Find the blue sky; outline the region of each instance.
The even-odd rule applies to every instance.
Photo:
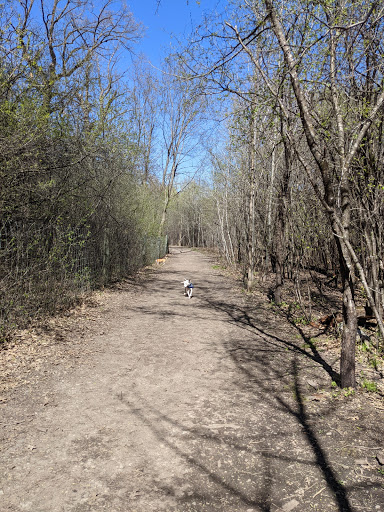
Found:
[[[136,20],[141,22],[146,28],[146,35],[139,45],[135,49],[135,51],[140,51],[146,55],[154,66],[159,66],[162,56],[164,56],[170,48],[175,36],[182,39],[183,34],[191,33],[192,27],[199,24],[204,14],[208,11],[214,10],[220,3],[224,3],[224,0],[161,0],[160,3],[156,0],[128,0],[127,3],[131,10]]]
[[[136,21],[142,23],[145,28],[145,35],[139,44],[135,45],[133,49],[135,54],[143,53],[155,68],[160,68],[162,59],[170,50],[172,44],[179,40],[186,42],[186,37],[192,32],[193,28],[200,24],[204,16],[211,11],[219,10],[222,6],[226,4],[226,0],[161,0],[159,4],[157,0],[127,0],[127,4],[133,14]],[[191,177],[199,167],[202,157],[201,151],[195,149],[196,154],[186,156],[180,168],[178,179],[183,181],[187,176]]]

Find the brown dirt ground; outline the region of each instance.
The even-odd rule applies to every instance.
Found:
[[[97,295],[93,303],[89,303],[43,328],[18,333],[21,340],[0,353],[2,375],[1,410],[0,509],[5,512],[150,512],[155,511],[294,512],[363,512],[384,511],[384,469],[375,457],[384,450],[384,405],[382,396],[361,391],[349,394],[330,386],[337,377],[339,351],[334,347],[306,342],[299,330],[284,320],[262,296],[243,294],[237,281],[217,269],[211,256],[196,251],[174,249],[163,266],[148,269],[138,277]],[[183,296],[182,279],[188,277],[196,284],[192,300]]]

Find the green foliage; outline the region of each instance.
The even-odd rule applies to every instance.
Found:
[[[343,397],[345,398],[349,398],[354,396],[355,394],[355,389],[352,387],[347,387],[342,389],[338,388],[337,384],[334,382],[332,382],[331,386],[333,390],[332,395],[333,398],[339,399]]]
[[[378,371],[380,365],[380,361],[378,357],[374,356],[368,360],[370,365],[374,370]]]
[[[361,384],[363,388],[369,392],[377,392],[378,390],[376,382],[368,381],[368,380],[364,378]]]
[[[355,389],[351,387],[347,387],[349,388],[344,388],[343,391],[344,396],[347,397],[354,396],[355,394]]]
[[[294,318],[292,320],[295,325],[304,325],[304,326],[309,324],[309,319],[305,316],[298,316]]]
[[[90,26],[79,17],[75,32],[82,30],[84,36],[67,39],[64,52],[62,22],[68,28],[73,21],[74,11],[88,8],[86,3],[70,2],[63,7],[53,33],[57,60],[53,69],[43,30],[38,31],[39,19],[31,19],[23,26],[23,13],[18,11],[18,3],[10,0],[9,11],[15,30],[0,24],[0,318],[3,328],[24,325],[32,318],[68,306],[89,289],[126,276],[163,254],[166,249],[165,241],[153,236],[159,223],[158,211],[161,198],[158,185],[150,164],[145,179],[137,163],[142,152],[148,149],[137,137],[126,106],[135,100],[124,94],[127,85],[110,74],[108,58],[112,57],[118,43],[136,32],[132,17],[120,12],[117,17],[110,10],[101,25],[93,25],[94,42],[101,48],[99,52],[91,52],[85,43]],[[103,38],[101,31],[110,29],[110,38]],[[31,17],[40,15],[38,9],[31,12]],[[113,39],[113,48],[108,46],[108,41]],[[126,30],[120,31],[122,22]]]

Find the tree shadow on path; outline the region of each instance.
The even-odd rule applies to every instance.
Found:
[[[285,348],[309,359],[322,367],[336,383],[340,383],[340,374],[332,368],[330,364],[322,358],[315,345],[309,342],[308,338],[301,333],[299,333],[312,352],[309,352],[290,341],[269,333],[264,329],[259,326],[263,323],[268,324],[265,320],[260,321],[257,326],[254,320],[246,310],[228,302],[219,302],[211,300],[206,300],[206,304],[211,308],[218,310],[227,314],[231,323],[236,326],[247,330],[261,337],[263,341],[269,345],[273,345],[281,349]]]
[[[224,448],[241,452],[249,450],[248,446],[238,444],[239,439],[235,436],[228,434],[219,434],[197,426],[192,427],[165,414],[156,407],[152,405],[141,395],[136,392],[134,400],[121,399],[122,401],[143,425],[150,430],[160,444],[171,450],[176,457],[199,474],[206,477],[229,497],[248,507],[256,507],[261,512],[271,512],[271,504],[270,500],[272,483],[273,479],[270,470],[269,454],[261,451],[257,454],[262,462],[262,468],[259,468],[262,476],[262,484],[259,488],[258,498],[254,499],[239,486],[230,474],[226,475],[227,471],[220,471],[217,467],[217,458],[213,461],[202,456],[202,446],[206,448],[208,443],[212,448],[213,446],[219,460]],[[209,485],[199,483],[200,478],[189,475],[189,483],[195,490],[187,497],[177,499],[185,504],[197,500],[207,503],[213,499],[212,490]],[[197,451],[191,440],[198,441],[200,447]],[[174,494],[174,489],[168,484],[166,491]],[[170,431],[177,433],[170,435]]]
[[[252,318],[245,309],[232,304],[207,300],[208,307],[224,312],[228,315],[230,323],[255,335],[253,340],[241,338],[236,340],[232,339],[226,342],[226,347],[231,357],[244,376],[247,387],[253,387],[255,391],[263,396],[272,405],[278,403],[281,409],[285,411],[301,425],[303,433],[324,479],[336,502],[338,512],[354,512],[347,495],[347,489],[339,480],[329,461],[325,451],[315,433],[307,413],[299,381],[299,369],[297,361],[297,357],[306,358],[323,368],[333,380],[337,381],[340,377],[321,356],[313,345],[310,353],[290,341],[268,333],[255,324],[256,320]],[[291,368],[288,375],[293,385],[293,394],[295,399],[293,403],[284,398],[282,381],[287,375],[287,367],[289,363],[287,356],[287,350],[291,355]],[[265,377],[267,368],[269,375],[274,377],[277,386],[273,391],[269,382]],[[267,351],[262,346],[266,344],[269,346]],[[262,323],[267,324],[265,320],[261,319]]]

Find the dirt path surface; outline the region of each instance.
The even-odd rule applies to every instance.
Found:
[[[257,511],[283,512],[298,511],[384,511],[384,475],[375,455],[383,449],[383,410],[375,408],[362,392],[350,397],[332,395],[331,384],[337,365],[333,355],[304,346],[296,331],[274,315],[267,303],[248,305],[236,282],[214,270],[212,258],[199,252],[174,250],[165,263],[139,281],[125,284],[104,294],[103,303],[64,335],[59,345],[63,358],[56,362],[47,357],[37,369],[25,370],[24,382],[3,393],[1,407],[0,511],[48,512]],[[184,298],[181,280],[189,277],[195,285],[193,299]]]

